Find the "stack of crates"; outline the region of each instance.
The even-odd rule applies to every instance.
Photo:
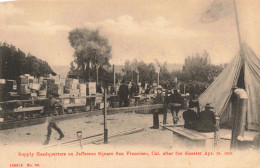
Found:
[[[40,77],[38,81],[39,81],[40,87],[40,91],[39,89],[38,94],[39,98],[46,98],[47,92],[47,80],[42,77]]]
[[[86,84],[78,84],[77,87],[79,90],[79,96],[81,97],[82,96],[86,96],[87,87]]]
[[[54,79],[52,79],[48,78],[47,80],[46,78],[47,88],[47,97],[48,97],[53,94],[52,92],[54,83],[55,83]],[[45,83],[45,82],[44,81],[44,83]]]
[[[47,83],[47,96],[52,95],[59,95],[59,96],[63,94],[64,93],[64,89],[63,85],[59,83],[57,85],[57,81],[54,79],[48,78],[45,83],[44,81],[42,87],[42,90],[44,90],[44,85]]]
[[[19,94],[22,95],[29,94],[30,92],[29,85],[29,81],[28,76],[19,76],[19,77],[17,81],[17,89]]]
[[[53,84],[52,88],[52,92],[51,90],[52,94],[59,95],[63,95],[64,93],[64,89],[63,84]]]
[[[87,85],[87,95],[96,95],[96,82],[88,82]]]
[[[39,98],[46,98],[47,92],[47,90],[39,90],[38,95]]]
[[[79,80],[77,79],[68,78],[66,79],[65,88],[65,93],[71,95],[69,96],[78,97],[79,95],[79,90],[77,86],[79,84]]]

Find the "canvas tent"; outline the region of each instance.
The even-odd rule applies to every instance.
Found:
[[[199,98],[201,109],[207,104],[205,103],[211,103],[215,110],[215,114],[220,115],[220,124],[226,124],[230,125],[232,122],[232,115],[231,104],[232,106],[231,97],[233,92],[232,88],[236,86],[245,89],[248,95],[248,105],[246,119],[246,127],[249,129],[254,129],[259,128],[260,120],[260,60],[250,48],[244,43],[243,43],[239,54],[233,58],[231,62],[222,72]]]

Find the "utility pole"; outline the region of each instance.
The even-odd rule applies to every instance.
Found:
[[[115,65],[113,63],[113,84],[114,90],[114,94],[116,94],[116,82],[115,69]]]
[[[237,11],[236,0],[233,0],[234,5],[234,9],[236,24],[237,30],[239,43],[240,51],[242,47],[241,38],[240,32],[239,21]]]
[[[159,67],[158,73],[158,77],[157,86],[159,86],[159,77],[160,73],[160,69]]]
[[[105,144],[108,143],[108,136],[107,121],[107,88],[105,88],[104,91],[104,111],[103,109],[104,117],[104,142]]]
[[[96,65],[96,82],[97,84],[99,79],[98,76],[98,70],[100,66],[101,65]]]
[[[137,85],[139,82],[139,71],[137,69]]]

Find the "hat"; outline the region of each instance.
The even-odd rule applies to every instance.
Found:
[[[208,103],[205,105],[205,109],[213,109],[215,108],[211,106],[210,103]]]

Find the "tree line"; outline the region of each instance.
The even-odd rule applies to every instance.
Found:
[[[206,51],[202,54],[198,53],[194,55],[187,57],[181,71],[168,72],[167,62],[160,63],[157,59],[155,63],[146,63],[142,61],[132,60],[134,61],[126,61],[121,73],[117,73],[116,77],[119,81],[123,79],[130,81],[137,82],[137,76],[139,76],[139,82],[150,84],[157,83],[158,75],[158,68],[160,69],[159,73],[160,85],[171,88],[178,87],[183,92],[189,92],[193,96],[198,95],[206,89],[220,73],[224,66],[222,65],[212,65],[210,59],[209,55]],[[113,75],[110,66],[109,61],[112,57],[111,51],[112,49],[106,37],[100,34],[98,30],[91,30],[85,27],[81,28],[77,28],[69,32],[68,38],[70,43],[74,50],[74,60],[71,64],[71,68],[69,74],[82,78],[86,81],[99,81],[98,76],[103,79],[107,79],[113,82]]]
[[[32,55],[31,53],[25,54],[22,50],[18,48],[18,49],[13,45],[7,44],[5,41],[4,43],[0,43],[0,69],[1,67],[0,74],[0,78],[7,79],[11,79],[15,80],[21,75],[25,74],[29,74],[36,77],[45,76],[49,74],[55,74],[47,62],[37,58],[37,57]]]
[[[177,88],[183,93],[190,93],[192,97],[196,98],[195,97],[205,91],[208,87],[221,72],[226,65],[215,65],[211,64],[210,55],[206,51],[202,54],[198,53],[196,55],[190,56],[185,59],[185,62],[181,71],[176,71],[168,72],[168,66],[166,62],[160,64],[156,59],[156,63],[145,63],[142,61],[139,62],[135,60],[131,61],[126,61],[123,70],[123,76],[118,74],[117,78],[137,82],[137,72],[139,72],[139,78],[140,78],[139,82],[144,83],[151,85],[154,83],[157,83],[158,77],[158,72],[155,71],[158,67],[160,68],[159,75],[159,83],[165,88]]]

